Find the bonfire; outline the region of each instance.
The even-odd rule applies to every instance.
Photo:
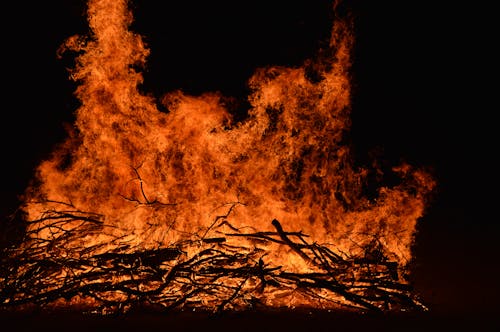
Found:
[[[0,307],[5,310],[66,309],[104,314],[120,313],[139,308],[154,310],[198,309],[213,312],[225,311],[308,308],[364,311],[427,310],[411,287],[408,276],[417,222],[423,215],[435,183],[427,172],[404,163],[385,169],[355,166],[347,138],[351,122],[350,66],[353,43],[352,22],[348,17],[335,16],[329,46],[297,68],[273,67],[257,69],[248,82],[250,88],[248,117],[236,121],[225,105],[225,96],[215,91],[195,96],[172,90],[159,100],[138,90],[143,78],[139,68],[144,68],[150,50],[139,35],[128,29],[134,18],[126,0],[89,0],[87,13],[90,35],[69,37],[58,52],[74,51],[78,56],[69,76],[79,84],[75,94],[81,103],[66,141],[38,166],[34,180],[26,192],[21,209],[26,231],[20,244],[3,250],[0,280]],[[368,178],[383,179],[386,172],[399,179],[386,186],[382,181],[367,194]]]

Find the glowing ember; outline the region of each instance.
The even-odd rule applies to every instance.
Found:
[[[368,173],[378,170],[354,167],[345,137],[350,128],[350,53],[353,41],[348,21],[335,21],[330,43],[332,57],[308,61],[300,68],[270,68],[258,70],[249,81],[251,88],[249,116],[242,122],[235,122],[217,92],[194,97],[175,90],[162,98],[168,112],[159,111],[153,98],[140,93],[137,88],[143,76],[134,69],[145,62],[149,52],[139,36],[128,30],[133,18],[125,0],[89,0],[88,19],[93,34],[87,38],[76,36],[68,39],[63,48],[81,52],[71,76],[80,83],[76,93],[80,101],[74,133],[37,170],[36,184],[28,190],[23,208],[28,222],[27,236],[22,246],[10,254],[20,263],[10,270],[18,280],[28,280],[29,273],[45,273],[37,279],[14,287],[11,275],[2,277],[3,287],[16,290],[3,299],[3,306],[35,303],[100,308],[105,312],[141,304],[169,307],[188,305],[209,309],[236,309],[255,306],[336,308],[344,306],[366,309],[385,309],[420,306],[410,294],[405,275],[417,222],[424,212],[427,196],[435,185],[429,175],[408,165],[399,165],[393,169],[402,181],[391,188],[381,184],[375,198],[364,195]]]

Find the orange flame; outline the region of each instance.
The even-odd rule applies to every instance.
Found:
[[[272,67],[257,70],[248,82],[251,88],[249,116],[243,122],[234,122],[219,93],[208,93],[195,97],[174,90],[161,99],[169,112],[159,112],[154,98],[140,93],[137,88],[144,78],[136,69],[144,65],[149,52],[141,37],[128,29],[133,19],[126,0],[88,0],[88,20],[93,34],[88,38],[70,37],[62,48],[81,52],[70,77],[81,83],[75,92],[82,104],[76,113],[75,131],[37,170],[36,183],[28,191],[24,207],[28,220],[38,220],[29,225],[29,231],[39,238],[50,238],[56,230],[44,227],[43,215],[49,211],[85,211],[103,216],[104,231],[84,234],[73,243],[75,247],[105,244],[100,250],[104,251],[115,245],[110,239],[120,238],[122,242],[146,248],[170,245],[184,239],[203,238],[224,228],[272,230],[271,220],[278,219],[286,229],[303,232],[341,256],[363,255],[376,244],[385,255],[403,266],[409,262],[417,222],[426,209],[426,198],[434,186],[434,181],[426,172],[407,165],[399,165],[393,169],[402,179],[401,184],[391,187],[380,185],[376,199],[365,197],[364,190],[369,168],[354,167],[346,135],[350,129],[351,96],[349,75],[353,38],[349,23],[341,20],[334,22],[330,43],[331,58],[307,61],[299,68]],[[292,252],[277,250],[271,254],[273,263],[296,271],[309,268],[295,260]],[[317,78],[311,80],[308,70],[315,71]]]

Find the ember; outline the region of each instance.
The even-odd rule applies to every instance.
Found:
[[[57,309],[62,307],[108,314],[143,307],[160,310],[188,307],[216,311],[277,307],[282,308],[304,307],[363,310],[423,310],[427,309],[412,292],[407,276],[416,224],[426,208],[426,200],[435,185],[429,174],[406,164],[395,166],[392,171],[401,180],[391,187],[380,183],[375,195],[366,196],[367,176],[383,170],[354,167],[346,135],[350,128],[350,54],[353,42],[350,20],[339,18],[334,22],[327,55],[306,61],[300,68],[273,67],[257,70],[249,81],[252,91],[247,118],[237,123],[224,105],[220,92],[191,96],[179,91],[171,91],[160,100],[169,112],[159,112],[156,99],[140,93],[137,87],[144,79],[136,69],[144,65],[149,52],[141,37],[128,29],[133,19],[126,0],[88,0],[88,20],[93,35],[70,37],[59,51],[74,50],[80,54],[70,76],[80,83],[76,93],[82,105],[76,112],[76,122],[65,143],[56,149],[51,157],[39,165],[35,182],[26,192],[24,211],[27,228],[24,240],[19,247],[8,249],[2,256],[3,269],[0,278],[0,303],[3,308],[22,309],[38,306]]]

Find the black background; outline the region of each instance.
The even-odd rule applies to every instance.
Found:
[[[495,211],[498,199],[497,122],[495,117],[498,107],[492,98],[493,90],[498,84],[494,66],[495,22],[492,9],[477,3],[473,5],[454,1],[377,1],[345,0],[342,7],[355,17],[355,45],[353,61],[353,115],[352,138],[357,156],[361,162],[374,148],[380,151],[381,158],[396,163],[403,159],[413,165],[431,168],[438,183],[436,197],[419,225],[415,248],[414,281],[416,289],[428,303],[432,313],[460,320],[470,317],[490,324],[493,313],[498,313],[498,215]],[[240,100],[240,110],[245,109],[246,81],[257,67],[272,65],[297,66],[327,44],[334,16],[331,1],[154,1],[136,0],[131,2],[135,20],[131,28],[143,36],[151,51],[144,73],[143,92],[159,96],[178,87],[188,93],[197,94],[208,91],[219,91]],[[36,166],[65,136],[64,123],[72,123],[78,102],[72,95],[77,84],[70,81],[67,68],[72,66],[74,58],[69,54],[58,60],[55,52],[67,37],[88,32],[85,14],[85,0],[54,0],[11,3],[2,7],[2,86],[1,145],[2,183],[0,190],[3,242],[10,240],[8,216],[14,212]]]

